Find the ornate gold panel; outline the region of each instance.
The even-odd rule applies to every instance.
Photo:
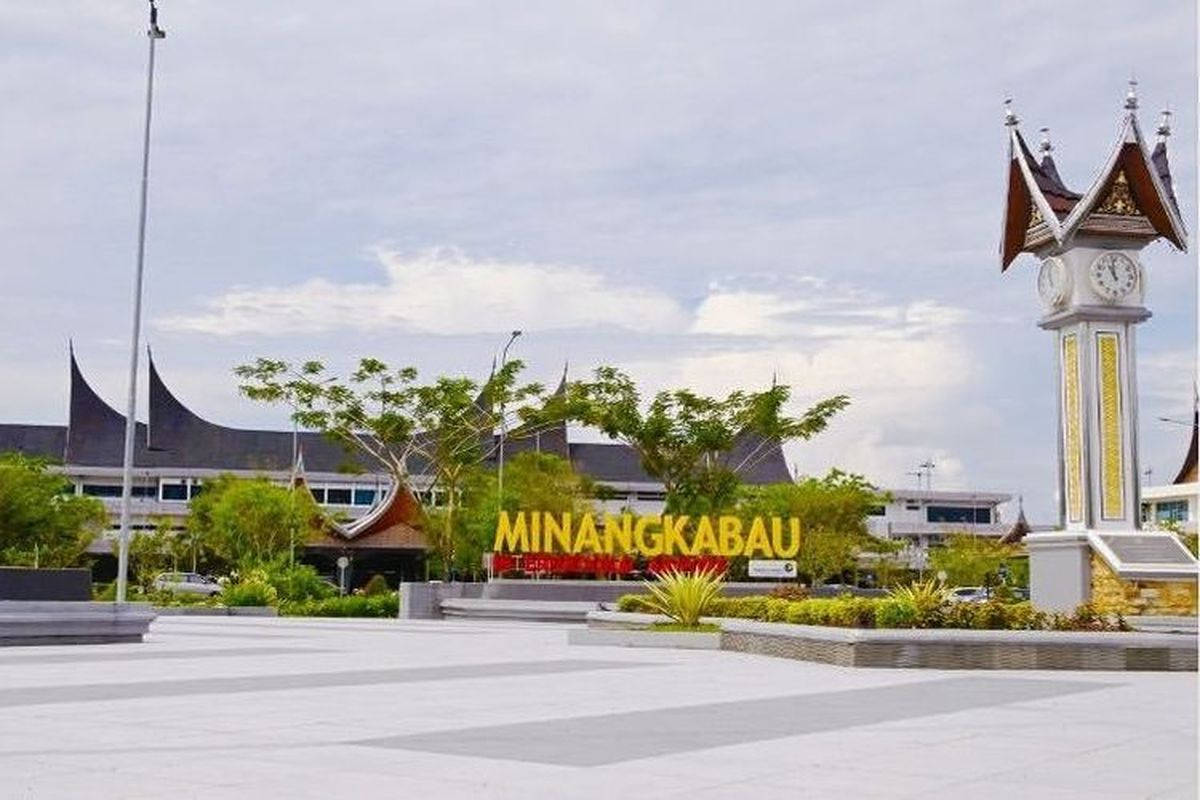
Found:
[[[1118,173],[1108,194],[1100,206],[1095,209],[1096,213],[1103,213],[1121,216],[1141,216],[1142,212],[1137,205],[1123,170]]]
[[[1064,448],[1065,470],[1064,481],[1065,499],[1068,522],[1078,522],[1083,520],[1083,479],[1082,412],[1080,394],[1078,339],[1074,333],[1062,337],[1062,353]]]
[[[1120,339],[1118,334],[1110,332],[1096,333],[1099,415],[1101,498],[1101,517],[1107,520],[1124,519],[1124,474],[1121,414],[1120,361]]]

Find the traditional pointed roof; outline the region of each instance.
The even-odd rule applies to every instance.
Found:
[[[1161,151],[1156,164],[1144,141],[1135,112],[1131,110],[1124,118],[1118,140],[1098,177],[1064,222],[1062,242],[1081,232],[1132,238],[1145,242],[1160,237],[1165,238],[1182,251],[1186,251],[1187,232],[1172,195],[1164,184],[1163,176],[1170,177],[1165,141],[1160,143]]]
[[[149,360],[149,421],[145,440],[150,450],[161,454],[160,459],[165,464],[184,467],[208,467],[216,463],[227,469],[284,471],[293,467],[297,443],[303,449],[312,468],[321,472],[339,472],[349,468],[366,469],[365,465],[339,445],[321,434],[309,432],[273,431],[230,428],[210,422],[191,411],[168,389],[152,356]]]
[[[1003,271],[1022,251],[1030,251],[1061,237],[1061,220],[1067,216],[1079,201],[1081,195],[1067,188],[1060,177],[1055,163],[1048,150],[1040,162],[1033,155],[1018,128],[1018,122],[1013,115],[1009,125],[1009,159],[1008,192],[1003,223],[1001,253]]]
[[[1021,542],[1032,529],[1028,523],[1024,512],[1022,504],[1019,510],[1018,517],[1013,526],[999,540],[1001,544],[1016,544]]]
[[[324,521],[324,534],[316,540],[308,542],[308,547],[315,548],[348,549],[404,549],[425,550],[427,546],[422,527],[422,513],[420,505],[407,487],[392,487],[384,499],[365,515],[350,523],[339,523],[326,517]]]
[[[90,385],[82,373],[72,347],[69,352],[70,381],[69,415],[64,456],[65,463],[93,466],[120,466],[123,462],[126,417],[108,405]],[[139,465],[148,465],[154,461],[144,446],[146,432],[144,423],[136,423],[134,462]]]
[[[1162,236],[1181,250],[1186,250],[1186,231],[1170,185],[1170,173],[1164,137],[1152,155],[1147,148],[1137,120],[1135,98],[1122,122],[1119,137],[1106,164],[1086,194],[1079,195],[1066,187],[1048,150],[1040,162],[1035,159],[1021,135],[1016,116],[1008,111],[1010,161],[1001,246],[1001,268],[1005,271],[1020,252],[1035,252],[1051,244],[1062,246],[1078,234],[1090,234],[1133,239],[1143,244]]]

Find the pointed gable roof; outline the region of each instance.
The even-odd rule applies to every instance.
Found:
[[[69,412],[64,459],[66,463],[93,466],[121,466],[123,459],[126,418],[104,401],[90,385],[82,373],[72,347],[69,354],[70,368],[70,387]],[[137,465],[147,465],[151,460],[144,446],[146,432],[144,423],[136,423],[134,461]]]
[[[406,486],[394,487],[384,499],[365,515],[350,523],[339,523],[326,516],[322,519],[323,536],[308,543],[308,547],[348,550],[363,549],[406,549],[423,550],[428,548],[423,531],[421,506]]]
[[[1008,192],[1004,217],[1001,249],[1002,271],[1007,268],[1020,252],[1027,251],[1059,237],[1061,233],[1061,220],[1068,215],[1082,196],[1067,188],[1060,177],[1052,157],[1047,154],[1040,162],[1034,157],[1014,121],[1010,126]]]
[[[224,469],[284,471],[293,468],[296,443],[303,448],[313,470],[320,472],[337,472],[349,468],[367,469],[362,463],[337,443],[318,433],[240,429],[230,428],[207,421],[186,407],[167,387],[151,354],[149,360],[149,422],[145,440],[150,450],[160,454],[159,461],[165,465],[196,468],[217,465]]]
[[[1181,250],[1186,250],[1186,230],[1173,192],[1165,141],[1158,143],[1152,155],[1145,145],[1133,106],[1122,121],[1118,140],[1102,170],[1087,192],[1081,196],[1066,187],[1048,153],[1039,164],[1019,133],[1017,117],[1009,112],[1009,158],[1008,185],[1001,240],[1001,267],[1004,272],[1020,252],[1034,252],[1049,244],[1063,245],[1079,233],[1132,238],[1144,244],[1161,236]]]
[[[1124,118],[1118,139],[1108,160],[1089,190],[1074,208],[1062,227],[1062,242],[1080,232],[1087,232],[1129,237],[1148,241],[1161,236],[1185,252],[1187,233],[1172,194],[1168,189],[1170,172],[1165,143],[1160,143],[1161,152],[1156,162],[1146,147],[1135,112],[1131,111]]]

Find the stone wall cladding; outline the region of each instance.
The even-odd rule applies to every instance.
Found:
[[[1091,557],[1092,575],[1091,583],[1092,605],[1102,613],[1115,613],[1127,616],[1193,616],[1197,614],[1197,583],[1196,579],[1171,581],[1151,581],[1125,580],[1116,575],[1104,560],[1094,552]]]

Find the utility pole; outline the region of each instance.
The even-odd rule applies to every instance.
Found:
[[[155,0],[150,0],[148,35],[149,47],[141,180],[138,240],[133,304],[132,329],[124,443],[123,472],[119,540],[116,603],[126,602],[134,451],[134,444],[136,429],[136,405],[144,263],[148,186],[149,155],[156,42],[167,35],[158,25]]]

